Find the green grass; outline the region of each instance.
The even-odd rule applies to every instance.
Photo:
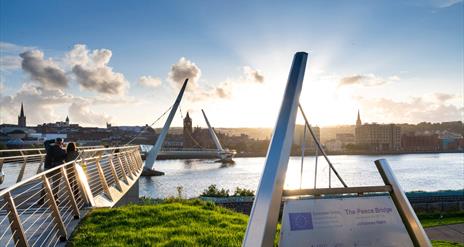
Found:
[[[464,244],[457,243],[445,241],[439,240],[432,240],[432,245],[435,247],[464,247]]]
[[[69,243],[70,246],[190,246],[240,246],[247,226],[248,216],[217,206],[213,203],[199,200],[189,200],[170,199],[166,200],[145,200],[143,205],[132,205],[109,209],[98,209],[94,210],[82,220],[78,228],[74,233]],[[446,224],[464,223],[464,212],[441,214],[422,214],[418,215],[424,227],[436,226]],[[464,245],[445,241],[432,241],[433,245],[439,247],[457,246],[464,247]],[[277,230],[275,245],[278,241],[280,224]]]
[[[421,223],[424,228],[429,227],[452,224],[464,223],[464,212],[459,212],[441,213],[425,214],[418,214],[418,217],[421,222]]]
[[[85,217],[69,242],[70,246],[191,246],[240,246],[247,224],[248,216],[233,212],[224,208],[216,206],[212,203],[196,200],[181,201],[171,200],[166,202],[149,205],[133,205],[111,209],[98,209],[93,211]]]

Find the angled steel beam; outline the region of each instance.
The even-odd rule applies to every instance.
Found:
[[[212,139],[215,144],[216,148],[221,151],[223,151],[224,150],[222,146],[219,141],[219,140],[216,134],[212,128],[206,115],[203,109],[201,110],[203,114],[203,115],[208,127],[209,131],[210,134]]]
[[[252,246],[273,246],[282,197],[283,188],[292,144],[299,99],[302,88],[308,53],[302,52],[297,52],[294,57],[285,91],[283,100],[267,155],[264,168],[258,188],[249,220],[247,230],[242,245],[247,247]]]
[[[427,247],[431,247],[432,245],[426,233],[423,228],[403,190],[399,183],[390,166],[386,159],[380,159],[375,161],[375,164],[386,186],[391,186],[392,190],[390,194],[394,203],[413,242],[414,246]]]
[[[184,93],[186,87],[188,82],[188,77],[184,82],[182,87],[176,99],[167,119],[161,132],[156,142],[153,147],[152,147],[148,153],[145,163],[145,165],[144,169],[152,169],[155,161],[161,148],[167,134],[172,121],[180,103]]]

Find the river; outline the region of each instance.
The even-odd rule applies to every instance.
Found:
[[[405,191],[422,191],[455,190],[464,188],[464,153],[443,153],[441,154],[413,154],[391,155],[339,155],[329,156],[335,168],[349,186],[382,185],[382,181],[374,163],[375,160],[383,158],[387,159],[399,181]],[[238,187],[250,189],[256,191],[265,162],[264,156],[255,158],[235,158],[235,164],[225,165],[209,160],[163,160],[155,162],[155,169],[166,173],[165,177],[140,177],[140,195],[155,198],[164,198],[178,195],[177,187],[182,186],[182,196],[189,198],[199,196],[210,184],[215,184],[220,188],[228,189],[232,192]],[[315,157],[305,157],[303,167],[303,173],[300,177],[301,157],[291,157],[286,175],[285,188],[300,188],[300,181],[303,188],[314,188]],[[328,187],[329,175],[328,166],[323,157],[319,157],[318,165],[317,188]],[[342,186],[332,172],[332,187]]]

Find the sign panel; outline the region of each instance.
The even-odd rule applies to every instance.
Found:
[[[366,197],[326,198],[289,200],[285,202],[283,212],[279,246],[288,246],[295,247],[299,246],[312,247],[337,247],[360,246],[366,247],[370,246],[374,247],[406,247],[413,246],[411,239],[390,196],[368,196]]]

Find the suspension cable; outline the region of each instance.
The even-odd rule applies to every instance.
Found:
[[[302,104],[298,104],[299,107],[306,124],[315,143],[317,147],[329,165],[330,169],[332,169],[334,173],[337,177],[344,187],[348,187],[344,181],[335,169],[321,145],[319,141],[316,137],[309,124],[309,122],[307,118],[301,105]]]
[[[315,148],[315,168],[314,183],[314,189],[316,189],[317,175],[318,158],[319,154],[318,155],[318,150],[319,149]]]
[[[166,111],[157,118],[154,122],[149,125],[147,125],[140,131],[129,141],[125,144],[122,146],[126,146],[130,144],[138,137],[147,129],[152,126],[156,123],[165,115],[172,109],[173,105],[171,105]]]
[[[304,128],[302,141],[301,146],[302,152],[301,157],[300,174],[300,189],[302,188],[303,174],[303,169],[305,153],[306,134],[306,125],[304,125]]]

